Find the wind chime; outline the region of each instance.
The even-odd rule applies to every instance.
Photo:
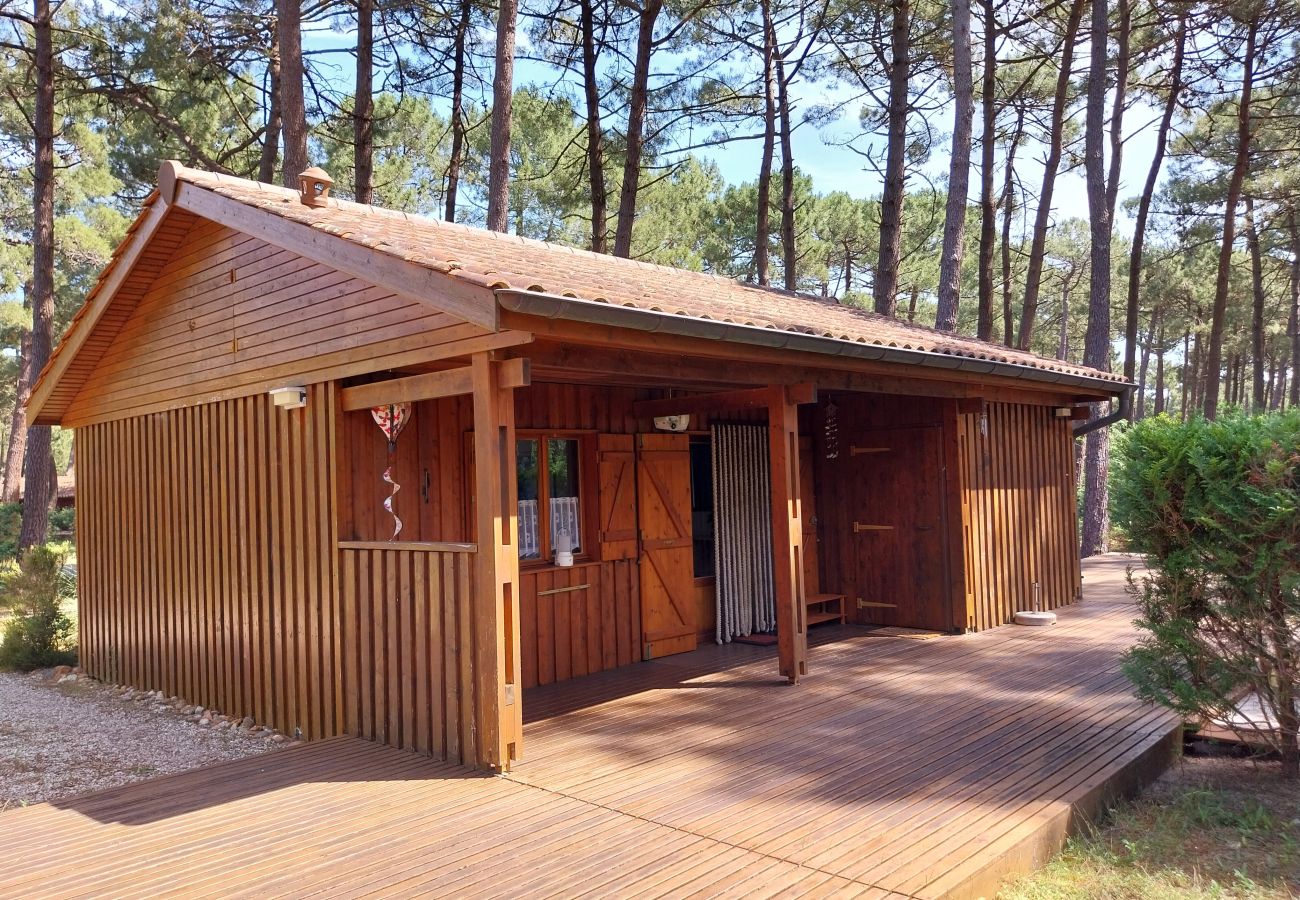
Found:
[[[381,479],[392,488],[391,493],[383,501],[383,507],[392,516],[394,523],[394,531],[389,540],[395,542],[404,525],[394,509],[395,498],[401,487],[393,478],[396,447],[398,437],[412,415],[411,404],[406,402],[373,407],[370,412],[387,439],[387,464]]]
[[[824,431],[825,438],[824,442],[826,459],[831,460],[838,458],[839,453],[838,414],[838,408],[832,399],[825,408]]]

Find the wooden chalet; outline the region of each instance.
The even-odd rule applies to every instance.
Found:
[[[75,428],[82,662],[97,677],[157,689],[313,739],[347,733],[473,766],[505,768],[525,750],[522,710],[528,688],[774,630],[783,679],[836,679],[807,649],[808,628],[826,620],[956,633],[1003,625],[1017,610],[1068,605],[1080,594],[1071,427],[1089,403],[1126,393],[1118,376],[901,323],[833,302],[339,201],[318,169],[296,191],[165,164],[154,192],[33,389],[30,421]],[[370,411],[410,407],[409,422],[392,447]]]

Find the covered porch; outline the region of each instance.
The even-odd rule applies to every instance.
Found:
[[[921,640],[872,636],[857,626],[813,630],[817,665],[799,690],[781,685],[771,647],[715,646],[527,691],[527,758],[499,778],[352,738],[336,739],[89,796],[0,814],[9,835],[11,863],[0,874],[0,897],[88,894],[293,895],[578,896],[840,896],[937,898],[991,896],[1002,878],[1040,863],[1109,800],[1144,783],[1171,761],[1178,734],[1177,717],[1137,701],[1119,668],[1120,653],[1131,644],[1134,610],[1124,591],[1124,556],[1086,562],[1084,602],[1064,610],[1056,628],[1001,627],[981,633]]]

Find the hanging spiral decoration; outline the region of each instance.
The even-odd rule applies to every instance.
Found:
[[[384,509],[392,516],[394,523],[394,530],[389,540],[395,541],[402,530],[403,524],[395,509],[395,499],[401,488],[393,477],[397,439],[412,415],[411,405],[407,402],[373,407],[371,411],[373,418],[388,440],[388,452],[387,465],[382,475],[382,480],[391,487],[391,491],[382,504]]]

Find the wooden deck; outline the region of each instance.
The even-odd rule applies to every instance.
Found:
[[[1111,797],[1154,775],[1170,758],[1178,732],[1174,716],[1136,703],[1118,667],[1118,653],[1130,642],[1133,610],[1123,596],[1123,558],[1085,564],[1086,601],[1063,612],[1054,629],[1006,627],[976,635],[922,640],[870,636],[853,627],[817,629],[809,678],[794,688],[777,678],[774,648],[712,648],[527,692],[526,757],[507,778],[486,776],[360,740],[337,739],[66,801],[0,813],[5,842],[0,897],[186,894],[676,897],[849,895],[880,898],[991,895],[1004,874],[1032,866],[1058,847],[1066,832]]]

